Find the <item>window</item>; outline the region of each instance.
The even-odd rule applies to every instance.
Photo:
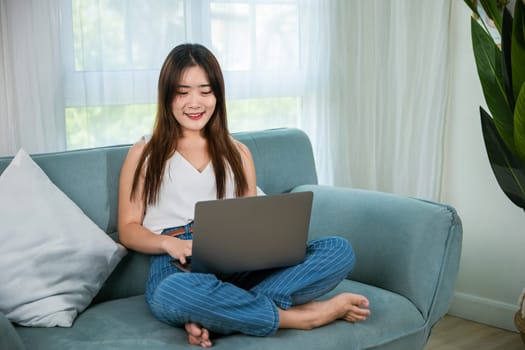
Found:
[[[211,49],[221,64],[225,78],[230,131],[238,131],[276,127],[297,126],[299,121],[302,87],[300,71],[298,6],[296,0],[238,0],[234,1],[176,0],[61,0],[63,11],[63,58],[66,64],[65,85],[67,147],[71,149],[134,142],[142,135],[151,132],[156,109],[156,87],[160,67],[165,57],[175,45],[185,42],[199,42]]]

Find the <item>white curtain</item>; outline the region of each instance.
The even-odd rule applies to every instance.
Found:
[[[309,132],[316,143],[316,154],[321,181],[338,185],[384,191],[430,199],[438,199],[441,173],[448,75],[448,29],[450,1],[414,0],[320,1],[309,16],[322,16],[325,20],[316,25],[330,27],[329,33],[313,26],[311,35],[318,35],[311,41],[315,43],[304,56],[312,67],[318,64],[317,75],[310,76],[312,86],[328,77],[327,85],[316,91],[312,91],[305,100],[304,117]]]
[[[61,150],[65,148],[63,94],[62,88],[59,32],[60,14],[57,0],[0,0],[0,155],[13,155],[21,146],[31,153]]]
[[[233,2],[222,0],[130,0],[125,2],[108,0],[1,0],[0,100],[0,155],[13,154],[21,146],[32,152],[131,142],[147,131],[153,121],[157,77],[161,62],[172,47],[181,42],[202,42],[216,53],[225,73],[231,130],[243,129],[247,120],[251,121],[248,127],[296,126],[306,130],[312,141],[321,183],[385,191],[437,200],[440,180],[447,87],[447,39],[450,1],[418,0],[299,0],[241,0]]]
[[[60,0],[63,13],[62,30],[67,138],[68,148],[88,147],[133,142],[143,134],[151,131],[155,110],[157,78],[162,61],[173,47],[184,42],[197,42],[205,45],[213,51],[221,64],[225,76],[230,126],[231,131],[288,126],[297,126],[302,85],[299,75],[298,31],[297,0],[241,0],[237,1],[211,0],[129,0],[125,1],[103,0]]]

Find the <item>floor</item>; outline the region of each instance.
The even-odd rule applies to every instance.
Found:
[[[519,333],[488,326],[478,323],[447,315],[437,323],[433,330],[428,343],[424,350],[524,350],[525,346],[521,338]]]

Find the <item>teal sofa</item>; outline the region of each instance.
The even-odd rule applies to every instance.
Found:
[[[357,257],[355,271],[329,295],[346,290],[369,297],[372,315],[365,322],[354,324],[341,321],[310,331],[280,330],[273,336],[263,338],[235,335],[219,337],[214,340],[215,349],[393,349],[406,350],[423,349],[435,324],[447,311],[452,297],[458,269],[462,238],[461,222],[454,208],[444,204],[378,192],[318,185],[311,144],[305,133],[296,129],[276,129],[239,133],[233,135],[249,147],[255,160],[259,187],[268,194],[296,191],[314,191],[314,200],[310,231],[311,237],[336,234],[347,238],[353,246]],[[67,349],[81,350],[86,349],[190,349],[185,332],[161,323],[150,314],[144,299],[144,289],[149,267],[149,257],[130,251],[111,274],[90,306],[81,313],[70,328],[33,328],[14,325],[0,313],[0,349],[12,350]],[[58,187],[64,192],[102,229],[117,240],[117,199],[119,172],[130,145],[126,145],[35,155],[31,156]],[[0,158],[0,174],[12,158]]]

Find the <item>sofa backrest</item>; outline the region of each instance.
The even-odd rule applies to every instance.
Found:
[[[314,159],[311,144],[308,137],[304,132],[297,129],[285,128],[259,131],[238,133],[233,135],[236,139],[240,141],[250,148],[256,166],[257,180],[258,185],[266,194],[274,194],[288,192],[299,185],[306,184],[317,184],[317,177]]]
[[[100,227],[109,234],[117,231],[117,209],[118,187],[120,169],[129,149],[129,145],[106,147],[31,155],[35,161],[58,187],[69,197]],[[271,194],[287,192],[299,185],[317,183],[317,178],[311,145],[305,133],[297,129],[286,128],[249,132],[237,133],[232,136],[245,144],[250,148],[256,167],[258,185],[264,192]],[[9,164],[13,157],[0,157],[0,175]]]
[[[129,145],[105,147],[31,155],[35,161],[58,187],[71,199],[103,230],[117,239],[117,219],[118,189],[120,169],[129,149]],[[310,142],[306,134],[298,129],[285,128],[239,133],[232,135],[250,148],[256,167],[258,186],[267,194],[287,192],[300,185],[317,183],[317,178],[313,154]],[[108,280],[108,285],[103,288],[101,300],[137,294],[143,291],[148,266],[146,257],[134,253],[128,255]],[[13,157],[0,157],[0,175],[9,164]]]

